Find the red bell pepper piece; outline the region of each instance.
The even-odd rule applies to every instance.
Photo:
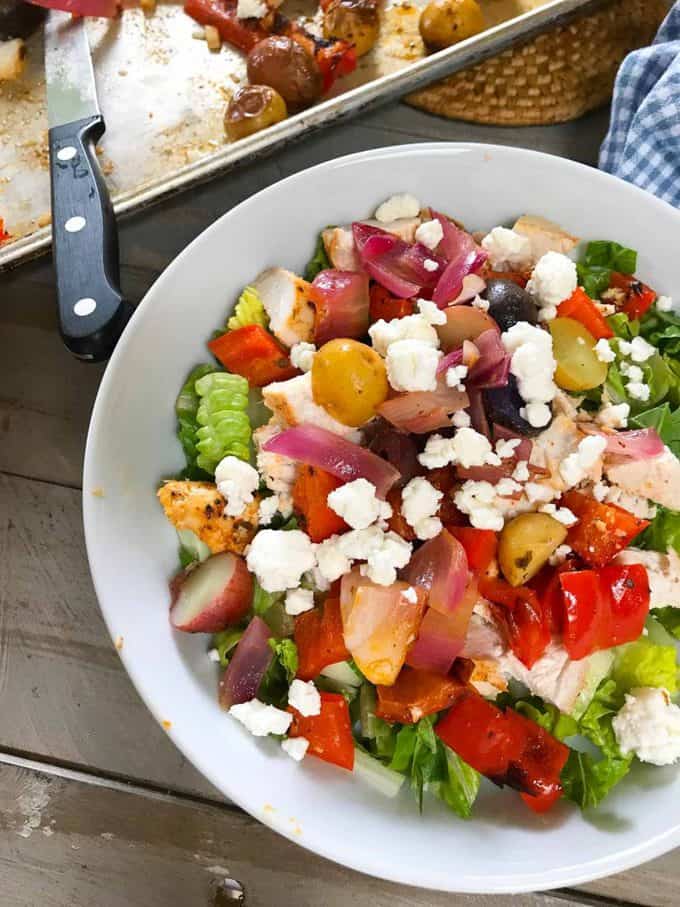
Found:
[[[4,220],[0,217],[0,243],[5,241],[10,238],[10,234],[5,229],[4,224]]]
[[[395,683],[391,686],[376,686],[377,698],[376,716],[390,722],[398,722],[402,724],[416,724],[422,717],[448,708],[466,688],[459,680],[426,670],[403,667]]]
[[[327,503],[328,494],[343,484],[341,480],[321,469],[310,465],[301,465],[298,470],[297,477],[292,490],[293,503],[298,511],[303,515],[307,532],[313,542],[320,543],[334,534],[346,531],[349,527],[345,522]]]
[[[592,335],[595,339],[610,338],[614,336],[614,332],[610,327],[605,318],[590,298],[581,287],[577,287],[569,298],[561,303],[557,309],[557,317],[568,317],[580,322]]]
[[[236,16],[236,0],[185,0],[184,10],[186,14],[200,24],[205,26],[210,25],[216,28],[222,40],[247,53],[259,42],[270,35],[270,32],[254,22],[247,25]]]
[[[599,575],[602,593],[607,597],[610,616],[610,625],[608,631],[608,647],[620,645],[637,640],[641,636],[650,605],[650,586],[646,568],[640,564],[612,565],[602,568]]]
[[[290,737],[305,737],[309,742],[308,752],[328,762],[352,771],[354,766],[354,746],[348,704],[341,694],[320,691],[321,705],[320,714],[315,716],[303,716],[292,707],[287,708],[294,716],[288,733]]]
[[[562,588],[560,584],[560,574],[580,569],[577,560],[571,558],[555,568],[546,566],[530,581],[529,585],[536,592],[544,611],[548,616],[550,624],[551,633],[555,635],[563,634],[564,614],[564,606]]]
[[[506,784],[533,797],[557,799],[561,792],[560,775],[570,750],[537,724],[510,709],[504,712],[475,693],[470,691],[457,699],[446,714],[435,726],[435,733],[468,764],[500,785]]]
[[[618,272],[612,272],[610,280],[610,287],[622,290],[625,294],[625,300],[621,309],[631,320],[641,318],[653,304],[657,297],[656,292],[633,276],[622,274]]]
[[[595,498],[576,491],[572,491],[563,496],[563,504],[578,517],[579,522],[569,529],[566,542],[588,565],[601,568],[629,545],[633,538],[649,525],[649,521],[635,517],[627,511],[616,505],[598,502]]]
[[[371,324],[381,319],[388,321],[397,318],[401,318],[414,313],[414,302],[408,299],[396,298],[386,289],[379,284],[373,282],[369,291],[370,304],[369,311],[369,319]]]
[[[484,530],[471,527],[454,525],[445,527],[462,544],[466,552],[469,569],[478,575],[484,574],[497,555],[498,539],[497,533],[491,530]]]
[[[497,578],[481,577],[479,584],[479,591],[482,596],[490,601],[496,618],[503,628],[509,644],[517,658],[529,669],[541,658],[550,642],[551,636],[549,612],[542,605],[534,590],[526,586],[514,587],[505,581]]]
[[[350,659],[350,654],[345,645],[339,598],[327,598],[322,607],[305,612],[297,617],[295,621],[294,639],[298,650],[298,666],[297,677],[305,681],[315,679],[323,669],[329,665]]]
[[[533,796],[523,792],[520,793],[521,798],[532,811],[538,814],[542,814],[547,812],[551,809],[555,802],[561,798],[562,794],[562,789],[561,785],[556,785],[549,791],[537,796]]]
[[[236,330],[230,331],[210,341],[207,346],[213,354],[228,371],[245,377],[251,386],[263,386],[274,381],[285,380],[298,374],[298,370],[292,366],[286,352],[274,337],[260,325],[248,325]]]

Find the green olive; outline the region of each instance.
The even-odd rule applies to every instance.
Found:
[[[591,389],[600,385],[607,379],[607,364],[599,359],[595,350],[596,341],[592,334],[577,320],[565,317],[558,317],[549,323],[549,329],[552,336],[554,357],[556,362],[555,381],[558,386],[569,391],[581,391]]]
[[[506,524],[500,535],[498,554],[499,566],[507,581],[513,586],[523,585],[535,575],[559,546],[564,542],[568,531],[562,523],[547,514],[537,513],[525,513],[514,518]]]
[[[474,0],[431,0],[421,13],[419,26],[422,39],[430,49],[437,50],[448,47],[481,32],[485,26],[483,14],[479,3]]]
[[[379,32],[379,18],[375,0],[333,0],[325,10],[323,22],[324,37],[328,39],[334,38],[344,40],[354,45],[358,57],[365,55],[376,43]]]
[[[266,85],[248,85],[239,89],[230,100],[225,116],[225,130],[229,139],[233,141],[243,138],[281,121],[287,117],[287,110],[285,101],[276,90]]]

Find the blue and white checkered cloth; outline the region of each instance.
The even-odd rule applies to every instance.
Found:
[[[675,206],[680,208],[680,0],[673,7],[664,21],[652,45],[629,54],[623,62],[616,79],[610,128],[601,149],[599,162],[600,168],[638,185]]]

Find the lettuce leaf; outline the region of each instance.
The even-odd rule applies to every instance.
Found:
[[[309,282],[313,281],[317,274],[323,270],[332,268],[332,264],[328,257],[322,237],[323,231],[318,234],[317,242],[313,256],[305,267],[304,278]],[[332,229],[330,225],[324,229]]]
[[[269,638],[268,643],[274,654],[284,670],[289,684],[290,684],[295,677],[298,669],[299,658],[296,643],[292,640],[287,638],[281,639]]]
[[[624,694],[637,687],[664,687],[671,693],[677,692],[678,686],[677,679],[678,669],[675,645],[657,645],[644,636],[636,641],[620,647],[614,666],[612,677],[618,688],[619,694]]]
[[[240,640],[245,631],[244,628],[230,628],[213,635],[213,646],[219,654],[220,664],[222,668],[226,668],[230,659],[230,654]]]
[[[680,457],[680,407],[673,411],[668,402],[641,413],[631,419],[631,427],[650,428],[655,428],[665,445],[669,447],[676,456]]]
[[[481,778],[480,774],[461,759],[453,750],[442,744],[446,758],[447,778],[442,781],[432,783],[429,788],[433,794],[444,802],[461,818],[469,818],[479,790]]]
[[[643,372],[643,382],[649,386],[650,394],[648,400],[644,401],[629,396],[626,392],[623,375],[620,370],[620,364],[625,358],[619,352],[615,340],[612,345],[617,354],[617,359],[609,366],[605,387],[611,399],[616,403],[627,402],[630,406],[632,413],[637,414],[661,404],[668,395],[675,378],[668,368],[662,356],[657,352],[643,363],[635,363]]]
[[[242,292],[231,316],[228,320],[226,326],[228,330],[235,330],[245,326],[256,325],[267,328],[269,324],[269,320],[263,304],[256,290],[250,286],[246,286]]]
[[[650,613],[670,635],[677,639],[680,639],[680,608],[669,606],[652,609]]]
[[[499,695],[494,703],[503,709],[510,707],[524,716],[530,719],[560,740],[578,734],[578,723],[574,718],[561,712],[556,706],[546,702],[537,696],[528,696],[522,699],[514,699],[511,694],[506,692]]]
[[[622,312],[618,312],[607,317],[607,321],[617,338],[625,340],[630,342],[634,337],[639,335],[639,321],[629,319],[628,315]]]
[[[662,312],[654,306],[644,315],[640,323],[640,333],[645,339],[664,353],[675,357],[680,356],[680,317],[671,312]]]
[[[680,512],[672,511],[657,505],[657,512],[650,524],[635,540],[635,546],[647,550],[653,550],[666,553],[670,547],[680,553]]]
[[[637,264],[637,252],[612,241],[597,240],[589,243],[577,267],[579,282],[591,298],[597,299],[608,289],[612,271],[616,271],[626,274],[633,274]]]

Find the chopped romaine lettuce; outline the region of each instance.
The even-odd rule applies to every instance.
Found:
[[[220,663],[221,667],[226,668],[229,662],[231,652],[240,640],[245,631],[243,628],[230,628],[213,635],[213,645],[219,655]]]
[[[635,540],[635,546],[644,549],[657,551],[665,553],[671,548],[680,553],[680,512],[672,511],[658,505],[656,514],[650,524]]]
[[[626,274],[633,274],[637,264],[637,253],[633,250],[622,246],[616,242],[601,240],[589,242],[581,259],[577,266],[579,281],[589,296],[595,299],[600,298],[610,285],[611,271],[616,271]]]
[[[667,402],[653,408],[640,413],[631,420],[631,427],[654,428],[666,445],[672,450],[675,455],[680,457],[680,407],[673,411]]]
[[[480,774],[461,759],[453,750],[442,744],[445,753],[447,776],[444,780],[434,781],[428,785],[428,789],[451,808],[460,818],[469,818],[479,790],[481,778]]]
[[[201,400],[195,417],[199,427],[196,433],[195,447],[197,451],[196,464],[208,473],[213,474],[217,465],[224,456],[231,455],[247,461],[250,457],[251,425],[246,411],[248,406],[248,383],[244,377],[223,372],[212,372],[195,381],[195,390]]]
[[[187,377],[176,400],[175,407],[177,419],[177,435],[183,448],[187,465],[183,474],[184,478],[195,479],[206,478],[206,472],[197,466],[198,451],[196,445],[198,428],[197,415],[200,402],[200,397],[195,388],[196,381],[205,376],[218,370],[214,365],[203,364],[194,368]]]
[[[640,323],[640,335],[662,352],[676,357],[680,355],[680,317],[671,312],[662,312],[654,305],[643,317]]]
[[[322,237],[323,231],[318,234],[317,241],[313,257],[307,264],[304,273],[305,280],[312,282],[319,272],[326,269],[330,269],[332,265],[326,252]],[[325,229],[330,229],[330,226]]]
[[[294,641],[286,638],[280,639],[270,638],[268,642],[270,647],[286,673],[287,680],[289,685],[295,677],[298,669],[298,652],[297,647]]]
[[[657,645],[644,636],[636,641],[620,647],[616,659],[612,676],[618,687],[620,693],[626,693],[637,687],[663,687],[673,694],[678,688],[677,679],[678,669],[675,646]]]
[[[652,609],[650,613],[659,624],[663,627],[666,632],[676,639],[680,639],[680,608],[671,606]]]

